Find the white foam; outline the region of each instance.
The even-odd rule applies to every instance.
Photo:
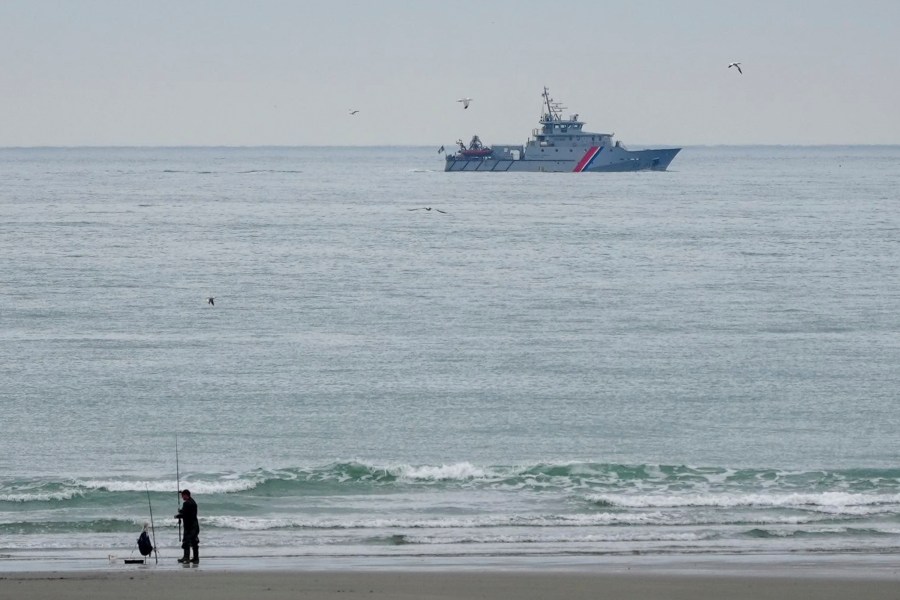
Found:
[[[460,481],[485,478],[486,473],[483,468],[475,466],[468,462],[454,463],[437,466],[415,466],[406,464],[387,468],[387,471],[402,479],[411,480],[440,481],[455,480]]]
[[[177,489],[177,484],[175,480],[169,481],[105,480],[86,480],[78,483],[84,487],[90,489],[104,490],[112,492],[142,492],[148,490],[152,492],[175,493]],[[214,481],[192,480],[180,481],[181,489],[190,489],[193,494],[233,493],[253,489],[259,485],[260,480],[248,479],[223,479]]]
[[[83,496],[83,492],[77,489],[67,489],[51,492],[13,493],[0,495],[0,501],[9,502],[36,502],[59,501],[68,500],[79,496]]]
[[[623,514],[599,513],[588,515],[530,515],[488,514],[454,517],[425,518],[416,516],[390,517],[352,515],[342,518],[333,517],[311,518],[293,515],[271,518],[262,518],[235,516],[216,516],[201,518],[202,522],[218,527],[249,531],[290,528],[333,529],[388,529],[392,528],[423,529],[443,529],[505,527],[533,527],[537,528],[601,526],[616,525],[678,524],[672,516],[661,512]]]
[[[730,508],[743,506],[756,507],[794,508],[812,510],[821,509],[839,512],[848,511],[857,511],[857,507],[874,507],[900,504],[900,494],[859,494],[843,492],[825,492],[821,493],[771,493],[767,494],[725,493],[663,495],[659,494],[636,495],[614,494],[588,494],[586,500],[597,503],[603,502],[612,506],[632,508],[717,507]]]

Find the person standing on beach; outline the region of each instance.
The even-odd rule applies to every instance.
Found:
[[[184,528],[184,532],[182,540],[183,556],[178,562],[184,564],[188,563],[199,564],[199,531],[198,508],[188,489],[180,491],[183,504],[175,518],[182,521]],[[191,549],[193,552],[193,557],[188,556]]]

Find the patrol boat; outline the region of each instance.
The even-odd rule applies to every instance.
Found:
[[[578,172],[617,172],[646,170],[665,171],[681,148],[629,150],[618,141],[613,140],[613,134],[588,132],[583,129],[585,122],[579,120],[578,113],[563,119],[565,107],[551,98],[548,87],[543,87],[543,113],[540,118],[540,127],[535,129],[525,145],[502,145],[484,146],[476,134],[467,148],[460,139],[457,143],[459,150],[452,154],[446,154],[445,171]]]

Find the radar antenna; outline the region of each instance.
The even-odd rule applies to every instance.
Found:
[[[549,96],[549,89],[545,86],[542,94],[547,110],[547,121],[558,121],[562,120],[562,113],[566,107]]]

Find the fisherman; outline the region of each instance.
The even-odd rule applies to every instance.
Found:
[[[180,492],[183,504],[175,518],[181,520],[184,526],[184,532],[182,540],[183,556],[178,562],[184,564],[190,563],[199,564],[199,533],[198,508],[189,490],[185,489]],[[193,554],[192,559],[188,553],[192,550]]]

